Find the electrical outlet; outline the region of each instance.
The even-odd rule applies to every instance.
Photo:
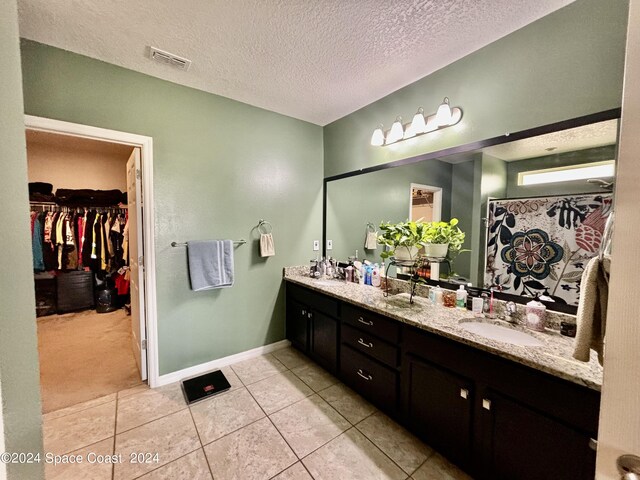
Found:
[[[327,250],[332,250],[333,244],[332,245],[332,240],[327,240],[327,244],[326,246]]]
[[[315,251],[319,251],[320,249],[320,244],[319,240],[314,240],[313,245],[313,250]]]

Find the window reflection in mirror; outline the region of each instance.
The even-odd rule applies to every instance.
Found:
[[[558,244],[557,255],[536,256],[533,252],[517,252],[509,242],[519,232],[535,230],[535,214],[522,223],[518,217],[504,221],[505,230],[493,241],[499,245],[489,245],[489,254],[511,262],[510,282],[505,282],[505,275],[497,279],[510,293],[529,295],[546,292],[539,286],[549,283],[548,294],[555,290],[559,302],[575,303],[567,292],[579,293],[579,272],[595,248],[602,225],[594,211],[601,195],[612,191],[615,179],[606,173],[590,178],[574,179],[567,173],[562,181],[532,183],[528,185],[519,180],[528,172],[566,172],[569,167],[599,166],[616,159],[618,120],[612,119],[487,147],[482,149],[440,157],[327,182],[326,238],[333,240],[333,250],[326,253],[338,259],[345,259],[358,249],[360,258],[380,263],[381,246],[374,250],[364,250],[367,223],[400,222],[408,218],[430,220],[458,218],[460,228],[466,233],[465,246],[473,251],[459,255],[454,266],[457,273],[477,286],[487,287],[489,279],[497,280],[487,272],[487,245],[502,227],[494,227],[497,216],[488,211],[491,199],[502,199],[541,204],[544,230],[550,236],[549,242]],[[528,247],[554,249],[547,241],[533,242],[529,237]],[[563,196],[574,202],[573,209],[562,205]],[[440,264],[440,273],[444,277],[448,274],[446,264]],[[438,202],[435,196],[440,196],[439,218],[433,208]],[[560,229],[575,230],[568,238]],[[600,213],[607,215],[609,207],[603,204]],[[568,220],[561,223],[562,215]]]

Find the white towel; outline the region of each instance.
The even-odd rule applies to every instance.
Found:
[[[378,233],[379,232],[375,231],[367,230],[366,235],[365,241],[364,248],[368,250],[376,250],[378,245],[377,241]]]
[[[261,257],[267,257],[275,255],[275,248],[273,238],[271,233],[262,233],[260,236],[260,253]]]
[[[599,363],[603,364],[603,355],[608,299],[608,279],[611,261],[610,256],[604,256],[602,260],[598,257],[592,258],[584,269],[580,285],[581,291],[577,315],[577,330],[573,357],[587,363],[590,358],[590,348],[597,352]]]
[[[195,241],[187,242],[187,246],[189,270],[192,291],[199,291],[232,287],[234,283],[234,254],[233,247],[234,245],[232,240],[215,240],[211,241]]]

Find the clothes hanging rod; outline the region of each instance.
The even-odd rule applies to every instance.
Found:
[[[175,242],[171,242],[171,246],[174,247],[180,247],[187,246],[187,242],[180,242],[182,243],[177,242],[173,241]],[[242,239],[235,241],[233,241],[234,245],[243,245],[247,243],[246,240]]]

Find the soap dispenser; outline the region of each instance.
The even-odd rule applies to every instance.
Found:
[[[546,306],[539,301],[539,297],[537,294],[534,299],[526,304],[526,327],[532,330],[541,332],[545,332],[546,310]]]

